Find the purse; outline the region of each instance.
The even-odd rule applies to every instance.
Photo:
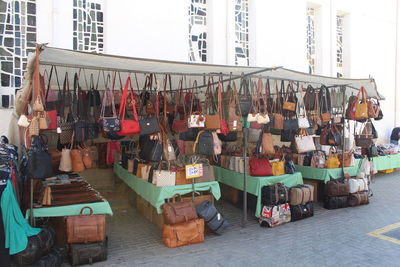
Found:
[[[59,167],[58,169],[61,171],[66,172],[71,172],[72,170],[72,166],[71,153],[70,155],[71,149],[65,148],[63,148],[61,152],[61,157]]]
[[[103,94],[100,116],[98,121],[101,129],[104,132],[116,132],[120,131],[120,121],[116,113],[114,98],[114,95],[111,90],[108,89],[107,88]],[[106,117],[105,114],[106,104],[110,102],[112,113],[110,117]]]
[[[370,147],[373,143],[372,124],[370,121],[368,121],[362,125],[361,129],[362,129],[359,133],[354,135],[355,143],[355,145],[359,147],[366,148]]]
[[[218,136],[219,135],[215,132],[212,132],[213,142],[214,151],[214,155],[220,155],[222,151],[222,143]]]
[[[139,122],[134,99],[133,94],[134,94],[132,88],[131,79],[129,76],[126,81],[124,89],[122,94],[121,103],[119,109],[120,129],[121,130],[117,132],[118,135],[123,136],[135,135],[136,134],[141,133],[141,128]],[[125,115],[127,104],[128,90],[130,87],[131,95],[130,93],[133,112],[133,119],[131,120],[127,120],[125,119]]]
[[[326,159],[325,154],[323,151],[315,151],[312,156],[311,161],[311,162],[310,166],[314,168],[325,168],[326,163]]]
[[[272,164],[272,170],[273,176],[280,176],[285,174],[285,162],[284,160],[280,160],[278,161],[273,161]]]
[[[271,133],[265,133],[265,131],[262,135],[262,154],[266,154],[266,155],[270,156],[275,154],[274,144],[273,143],[273,139]]]
[[[233,91],[231,95],[231,99],[229,100],[228,111],[228,115],[229,119],[228,121],[228,125],[230,132],[237,132],[242,131],[242,127],[243,127],[241,119],[242,114],[241,114],[239,98],[237,94],[237,92],[235,82],[233,82]]]
[[[241,82],[239,92],[239,102],[241,113],[243,116],[247,116],[251,110],[252,104],[252,102],[249,90],[249,80],[243,76],[241,78]],[[243,90],[243,95],[242,92],[242,88]]]
[[[180,80],[179,83],[179,99],[175,105],[174,107],[174,111],[175,117],[173,123],[171,128],[173,132],[178,133],[183,133],[187,131],[188,131],[188,121],[186,117],[186,110],[185,106],[187,105],[182,105],[183,107],[183,115],[179,115],[182,117],[178,120],[176,117],[179,114],[178,109],[178,105],[181,101],[183,94],[182,90],[183,86],[183,80]]]
[[[293,90],[291,83],[292,82],[289,82],[287,87],[285,100],[283,103],[283,107],[281,107],[285,110],[294,112],[295,110],[296,112],[296,105],[295,98]],[[282,85],[284,86],[283,80],[281,84]]]
[[[273,176],[272,166],[268,159],[269,158],[251,158],[249,162],[250,171],[250,175],[253,176]]]
[[[67,216],[66,223],[67,243],[77,243],[100,242],[106,239],[106,229],[105,214],[93,215],[93,209],[87,206],[81,209],[79,215],[75,216]],[[86,209],[90,209],[90,215],[83,215],[83,211]]]
[[[157,187],[174,186],[175,186],[176,180],[176,172],[169,170],[162,170],[161,169],[153,171],[153,185],[154,183]]]
[[[38,136],[32,136],[31,141],[31,146],[26,153],[27,159],[27,176],[32,179],[40,179],[47,178],[53,176],[52,161],[51,157],[48,151],[47,146],[44,141],[42,136],[36,135]]]
[[[355,118],[356,120],[360,120],[367,119],[368,117],[368,108],[367,99],[368,97],[366,91],[364,87],[361,87],[359,93],[358,93],[356,102],[355,107]],[[361,100],[360,98],[361,95]]]
[[[164,224],[163,229],[163,243],[168,247],[173,248],[181,246],[204,242],[204,219],[196,219],[191,221],[172,225]]]
[[[147,161],[158,162],[161,160],[163,153],[163,146],[160,134],[157,134],[158,138],[154,140],[151,139],[149,135],[146,135],[140,136],[139,141],[140,148],[139,157],[142,159]]]
[[[342,143],[342,136],[339,131],[336,125],[335,126],[334,124],[330,126],[326,136],[326,140],[328,145],[335,146],[340,146]]]
[[[330,150],[329,154],[326,160],[326,164],[325,167],[328,168],[339,168],[340,164],[340,161],[337,154],[333,148],[335,147],[331,147]]]
[[[75,172],[81,172],[85,170],[86,169],[83,160],[83,155],[81,150],[75,148],[70,151],[71,160],[72,166],[72,171]]]

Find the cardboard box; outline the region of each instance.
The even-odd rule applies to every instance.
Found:
[[[314,187],[314,202],[319,202],[323,201],[324,189],[324,185],[323,181],[316,180],[310,179],[305,179],[303,178],[304,185],[305,184],[313,185]]]

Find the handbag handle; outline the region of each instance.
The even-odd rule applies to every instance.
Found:
[[[86,209],[89,209],[90,211],[90,212],[89,216],[93,215],[93,209],[91,207],[87,206],[86,206],[82,208],[79,214],[80,215],[82,216],[83,215],[83,211]]]
[[[126,81],[120,105],[119,114],[120,119],[124,121],[126,109],[126,105],[128,94],[129,87],[132,93],[130,94],[131,98],[132,108],[133,110],[134,120],[138,121],[138,116],[136,110],[135,101],[133,95],[133,91],[131,81],[131,77],[129,76]]]

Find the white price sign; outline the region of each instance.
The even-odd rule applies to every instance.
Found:
[[[186,177],[186,179],[191,179],[201,177],[203,176],[203,165],[201,164],[192,164],[190,165],[185,165]]]

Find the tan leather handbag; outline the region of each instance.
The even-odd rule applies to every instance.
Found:
[[[72,149],[64,148],[63,148],[61,153],[61,157],[59,166],[59,170],[65,172],[71,172],[72,170],[71,150]]]
[[[70,151],[72,166],[72,171],[75,172],[81,172],[85,170],[85,166],[83,160],[83,154],[81,150],[79,149],[73,149]]]
[[[272,134],[270,133],[263,133],[262,138],[262,154],[268,155],[271,156],[275,154],[274,144],[273,143]]]
[[[66,220],[67,239],[67,243],[81,243],[96,242],[100,242],[104,240],[106,236],[106,227],[105,216],[104,214],[98,215],[93,215],[93,209],[87,206],[82,208],[79,215],[75,216],[68,216]],[[83,215],[83,211],[86,209],[90,209],[90,215]]]
[[[196,219],[191,221],[173,225],[164,224],[163,231],[163,241],[166,246],[171,248],[198,243],[204,242],[204,219]]]
[[[82,158],[84,165],[85,168],[88,169],[93,168],[94,166],[92,156],[91,150],[87,147],[83,147],[82,149],[81,147]]]

